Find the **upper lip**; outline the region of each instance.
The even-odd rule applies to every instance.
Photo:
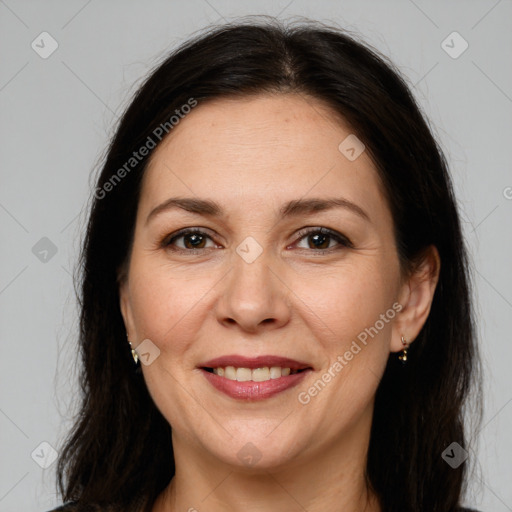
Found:
[[[276,367],[289,368],[292,370],[299,370],[308,368],[312,368],[310,364],[288,358],[274,355],[265,355],[254,357],[247,357],[239,355],[226,355],[209,360],[199,365],[199,367],[208,368],[214,368],[230,366],[241,368],[247,368],[252,369],[266,367]]]

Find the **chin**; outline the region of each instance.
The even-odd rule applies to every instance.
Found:
[[[205,448],[215,457],[230,466],[236,467],[238,471],[253,473],[278,469],[293,464],[309,443],[304,438],[298,439],[295,433],[283,431],[270,433],[275,426],[269,428],[268,423],[260,430],[253,428],[233,435],[233,437],[225,436],[222,443],[210,445],[211,440],[204,443]]]

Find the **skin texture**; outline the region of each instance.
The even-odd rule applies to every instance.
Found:
[[[366,490],[364,475],[375,393],[390,353],[402,350],[401,335],[412,343],[428,316],[441,262],[433,247],[414,273],[406,275],[401,270],[394,240],[392,219],[378,175],[366,151],[351,162],[337,148],[352,131],[318,100],[294,94],[268,94],[235,99],[218,99],[198,106],[180,122],[153,155],[143,180],[132,251],[126,278],[120,286],[121,308],[127,333],[134,346],[148,338],[161,352],[151,365],[143,365],[143,375],[154,402],[172,427],[176,475],[157,501],[153,510],[260,511],[381,510],[377,500]],[[211,358],[229,354],[285,356],[309,363],[314,369],[299,386],[260,402],[242,402],[220,393],[207,382],[198,366]],[[397,303],[402,309],[380,329],[324,388],[305,405],[298,400],[299,393],[308,390],[351,345],[360,333],[372,326]],[[359,206],[368,215],[368,220],[344,207],[279,219],[278,209],[289,200],[319,198],[343,198]],[[223,216],[200,215],[177,208],[163,211],[146,222],[149,212],[172,196],[216,200],[224,210]],[[188,226],[208,233],[198,251],[185,235],[166,248],[160,241]],[[321,248],[331,248],[323,255],[314,243],[315,228],[323,227],[341,234],[353,243],[348,247],[327,236]],[[235,250],[250,235],[264,251],[249,265]],[[250,441],[262,457],[251,467],[236,455]],[[298,233],[310,227],[309,235]]]

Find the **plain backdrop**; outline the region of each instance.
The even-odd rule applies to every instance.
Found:
[[[486,512],[512,511],[512,388],[511,384],[512,326],[512,180],[511,163],[512,129],[512,4],[510,0],[455,1],[397,0],[332,1],[276,0],[105,1],[93,0],[42,1],[0,0],[0,169],[1,177],[0,200],[1,252],[0,285],[1,386],[0,391],[0,511],[43,512],[57,505],[52,449],[59,450],[77,404],[76,359],[77,315],[72,276],[86,215],[85,207],[92,190],[91,176],[112,134],[117,119],[137,86],[163,55],[203,27],[250,14],[265,14],[287,19],[304,16],[351,29],[392,59],[406,77],[434,129],[450,163],[462,216],[465,235],[472,257],[478,327],[485,369],[485,414],[479,435],[480,444],[469,454],[478,471],[471,484],[467,502]]]

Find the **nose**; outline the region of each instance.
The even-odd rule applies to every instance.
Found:
[[[237,326],[245,332],[255,333],[282,327],[290,321],[290,291],[285,282],[283,272],[279,272],[279,265],[272,262],[265,251],[254,261],[249,263],[235,253],[232,270],[226,275],[217,304],[217,313],[218,321],[226,326]]]

